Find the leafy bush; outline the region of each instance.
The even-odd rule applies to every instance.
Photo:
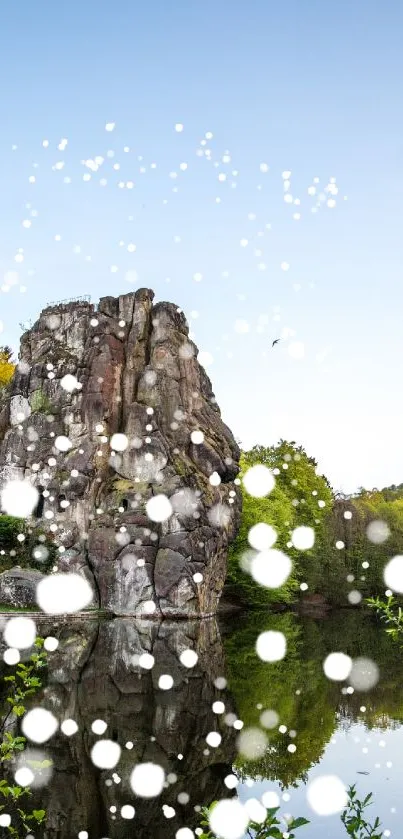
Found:
[[[387,624],[386,633],[391,636],[393,640],[402,640],[403,632],[403,609],[398,604],[396,600],[392,595],[385,601],[378,597],[374,598],[368,598],[366,602],[369,607],[374,609],[381,620]]]
[[[294,830],[309,824],[308,820],[302,817],[296,818],[292,818],[285,823],[284,820],[280,821],[277,817],[279,813],[279,808],[272,808],[267,810],[267,815],[264,822],[254,822],[253,820],[249,823],[248,834],[251,838],[253,833],[254,839],[283,839],[284,835],[291,839],[295,839],[295,835]],[[203,828],[203,832],[199,835],[200,839],[217,839],[217,835],[210,830],[210,818],[215,807],[219,802],[215,801],[207,808],[202,808],[202,815],[201,824]],[[286,835],[284,832],[286,828]]]
[[[284,550],[290,521],[293,516],[293,509],[286,496],[282,490],[276,487],[268,498],[253,498],[244,491],[243,510],[240,530],[237,539],[230,549],[228,566],[227,587],[227,593],[230,598],[257,607],[266,605],[271,602],[277,602],[287,603],[292,600],[297,586],[293,580],[289,581],[279,589],[272,590],[258,585],[246,569],[248,553],[253,554],[248,541],[249,530],[255,525],[261,522],[272,525],[279,532],[279,537],[274,547]]]
[[[25,522],[21,519],[12,516],[0,514],[0,549],[7,550],[19,547],[19,543],[17,539],[18,534],[25,533]]]
[[[346,808],[341,815],[340,819],[351,839],[381,839],[384,834],[378,816],[372,824],[368,823],[363,813],[372,802],[373,797],[371,792],[362,801],[357,797],[355,785],[348,788],[348,799]],[[295,839],[295,833],[291,832],[310,823],[305,817],[296,818],[288,817],[285,825],[283,820],[278,820],[279,808],[267,809],[267,815],[264,822],[250,822],[247,833],[252,839],[282,839],[285,835],[290,839]],[[207,808],[202,808],[200,824],[203,830],[199,835],[201,839],[217,839],[216,835],[210,828],[210,821],[214,808],[219,802],[215,801]]]
[[[34,648],[27,662],[20,662],[12,669],[10,673],[2,678],[0,686],[0,764],[5,777],[0,779],[0,800],[4,800],[5,804],[0,804],[0,814],[4,811],[11,816],[11,824],[7,829],[7,834],[17,839],[21,836],[31,835],[44,821],[46,814],[44,809],[33,809],[31,813],[26,811],[25,807],[31,794],[30,787],[22,787],[10,780],[10,771],[15,764],[18,754],[24,751],[26,746],[26,738],[15,732],[17,719],[24,715],[27,709],[26,700],[35,695],[41,687],[42,683],[40,676],[47,663],[47,654],[43,647],[44,643],[43,639],[38,637],[35,641]]]
[[[372,825],[365,819],[364,811],[372,802],[372,793],[369,793],[362,801],[357,797],[355,784],[348,789],[348,803],[346,808],[342,814],[341,820],[346,829],[348,835],[354,839],[381,839],[385,834],[381,826],[378,816]]]
[[[41,528],[30,529],[24,520],[10,516],[0,514],[0,550],[6,552],[0,556],[0,572],[11,569],[17,565],[22,568],[28,568],[39,570],[44,573],[48,573],[54,564],[57,553],[56,545]],[[35,560],[34,550],[39,544],[47,550],[46,559]],[[17,539],[18,534],[23,534],[25,538],[21,541]],[[46,541],[39,540],[39,536],[46,536]]]

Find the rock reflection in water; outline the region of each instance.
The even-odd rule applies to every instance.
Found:
[[[75,719],[80,729],[69,738],[60,732],[52,739],[47,750],[54,761],[54,775],[47,789],[41,790],[40,803],[47,811],[47,823],[44,836],[50,839],[70,839],[87,830],[90,839],[135,837],[173,837],[181,826],[196,827],[200,820],[195,807],[232,794],[223,784],[236,753],[236,730],[212,710],[213,701],[225,702],[226,714],[234,712],[229,694],[215,686],[215,680],[224,674],[224,655],[216,621],[169,623],[141,622],[123,618],[102,622],[76,622],[51,630],[60,640],[58,651],[49,655],[48,684],[39,700],[41,705],[53,711],[60,720]],[[150,761],[163,766],[169,782],[157,799],[142,799],[135,796],[129,782],[131,772],[136,764]],[[113,770],[99,770],[92,764],[90,756],[92,747],[99,738],[90,729],[96,719],[104,720],[108,726],[103,737],[118,742],[122,749],[120,761]],[[191,669],[184,667],[179,660],[180,654],[189,647],[198,653],[198,663]],[[205,737],[211,731],[219,731],[223,738],[218,749],[208,748]],[[156,659],[152,670],[142,669],[138,663],[139,655],[148,652]],[[162,674],[171,674],[174,684],[170,690],[161,690],[158,683]],[[136,808],[134,820],[124,820],[120,809],[128,803]],[[175,815],[167,820],[162,805],[175,809]]]

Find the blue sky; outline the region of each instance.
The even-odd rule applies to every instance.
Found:
[[[128,292],[137,285],[154,287],[157,299],[173,300],[187,312],[198,347],[214,356],[208,370],[226,421],[245,445],[276,442],[282,436],[305,444],[338,490],[403,482],[402,416],[403,402],[400,386],[403,239],[401,232],[403,121],[401,113],[403,62],[401,51],[403,8],[397,3],[298,0],[294,2],[166,1],[50,4],[2,0],[0,16],[1,120],[0,149],[0,300],[1,340],[18,347],[19,323],[35,317],[46,302],[86,293],[98,296]],[[301,204],[285,202],[284,180],[291,181],[287,193]],[[104,158],[96,172],[81,163]],[[271,351],[270,342],[280,334],[285,338]],[[304,357],[292,357],[303,343]]]

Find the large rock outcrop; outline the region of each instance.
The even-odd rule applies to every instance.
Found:
[[[141,615],[153,608],[155,616],[182,616],[214,614],[225,579],[228,545],[237,532],[241,497],[234,481],[238,471],[239,450],[232,434],[222,420],[209,379],[197,360],[198,350],[189,337],[187,323],[181,310],[171,303],[153,304],[153,291],[142,288],[134,293],[101,299],[97,307],[84,300],[45,308],[35,325],[21,337],[20,362],[0,413],[0,485],[11,479],[25,479],[34,483],[42,494],[31,525],[48,532],[58,548],[56,563],[59,571],[71,571],[85,575],[94,587],[94,603],[115,614]],[[151,515],[149,501],[155,494],[167,497],[173,511],[165,517],[161,506]],[[58,438],[67,438],[67,451],[61,451]]]

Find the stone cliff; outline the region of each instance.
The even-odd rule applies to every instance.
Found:
[[[28,480],[39,489],[39,503],[29,523],[34,532],[45,532],[55,544],[57,571],[81,573],[92,583],[95,604],[115,614],[170,616],[205,615],[215,613],[225,577],[227,549],[237,530],[241,505],[239,489],[234,483],[238,470],[239,449],[232,434],[222,420],[209,379],[197,360],[198,350],[189,337],[187,323],[181,310],[171,303],[153,304],[153,291],[142,288],[132,294],[102,298],[97,306],[81,301],[53,306],[43,310],[34,326],[21,337],[20,363],[3,401],[0,413],[0,488],[12,479]],[[40,563],[30,563],[40,571]]]

